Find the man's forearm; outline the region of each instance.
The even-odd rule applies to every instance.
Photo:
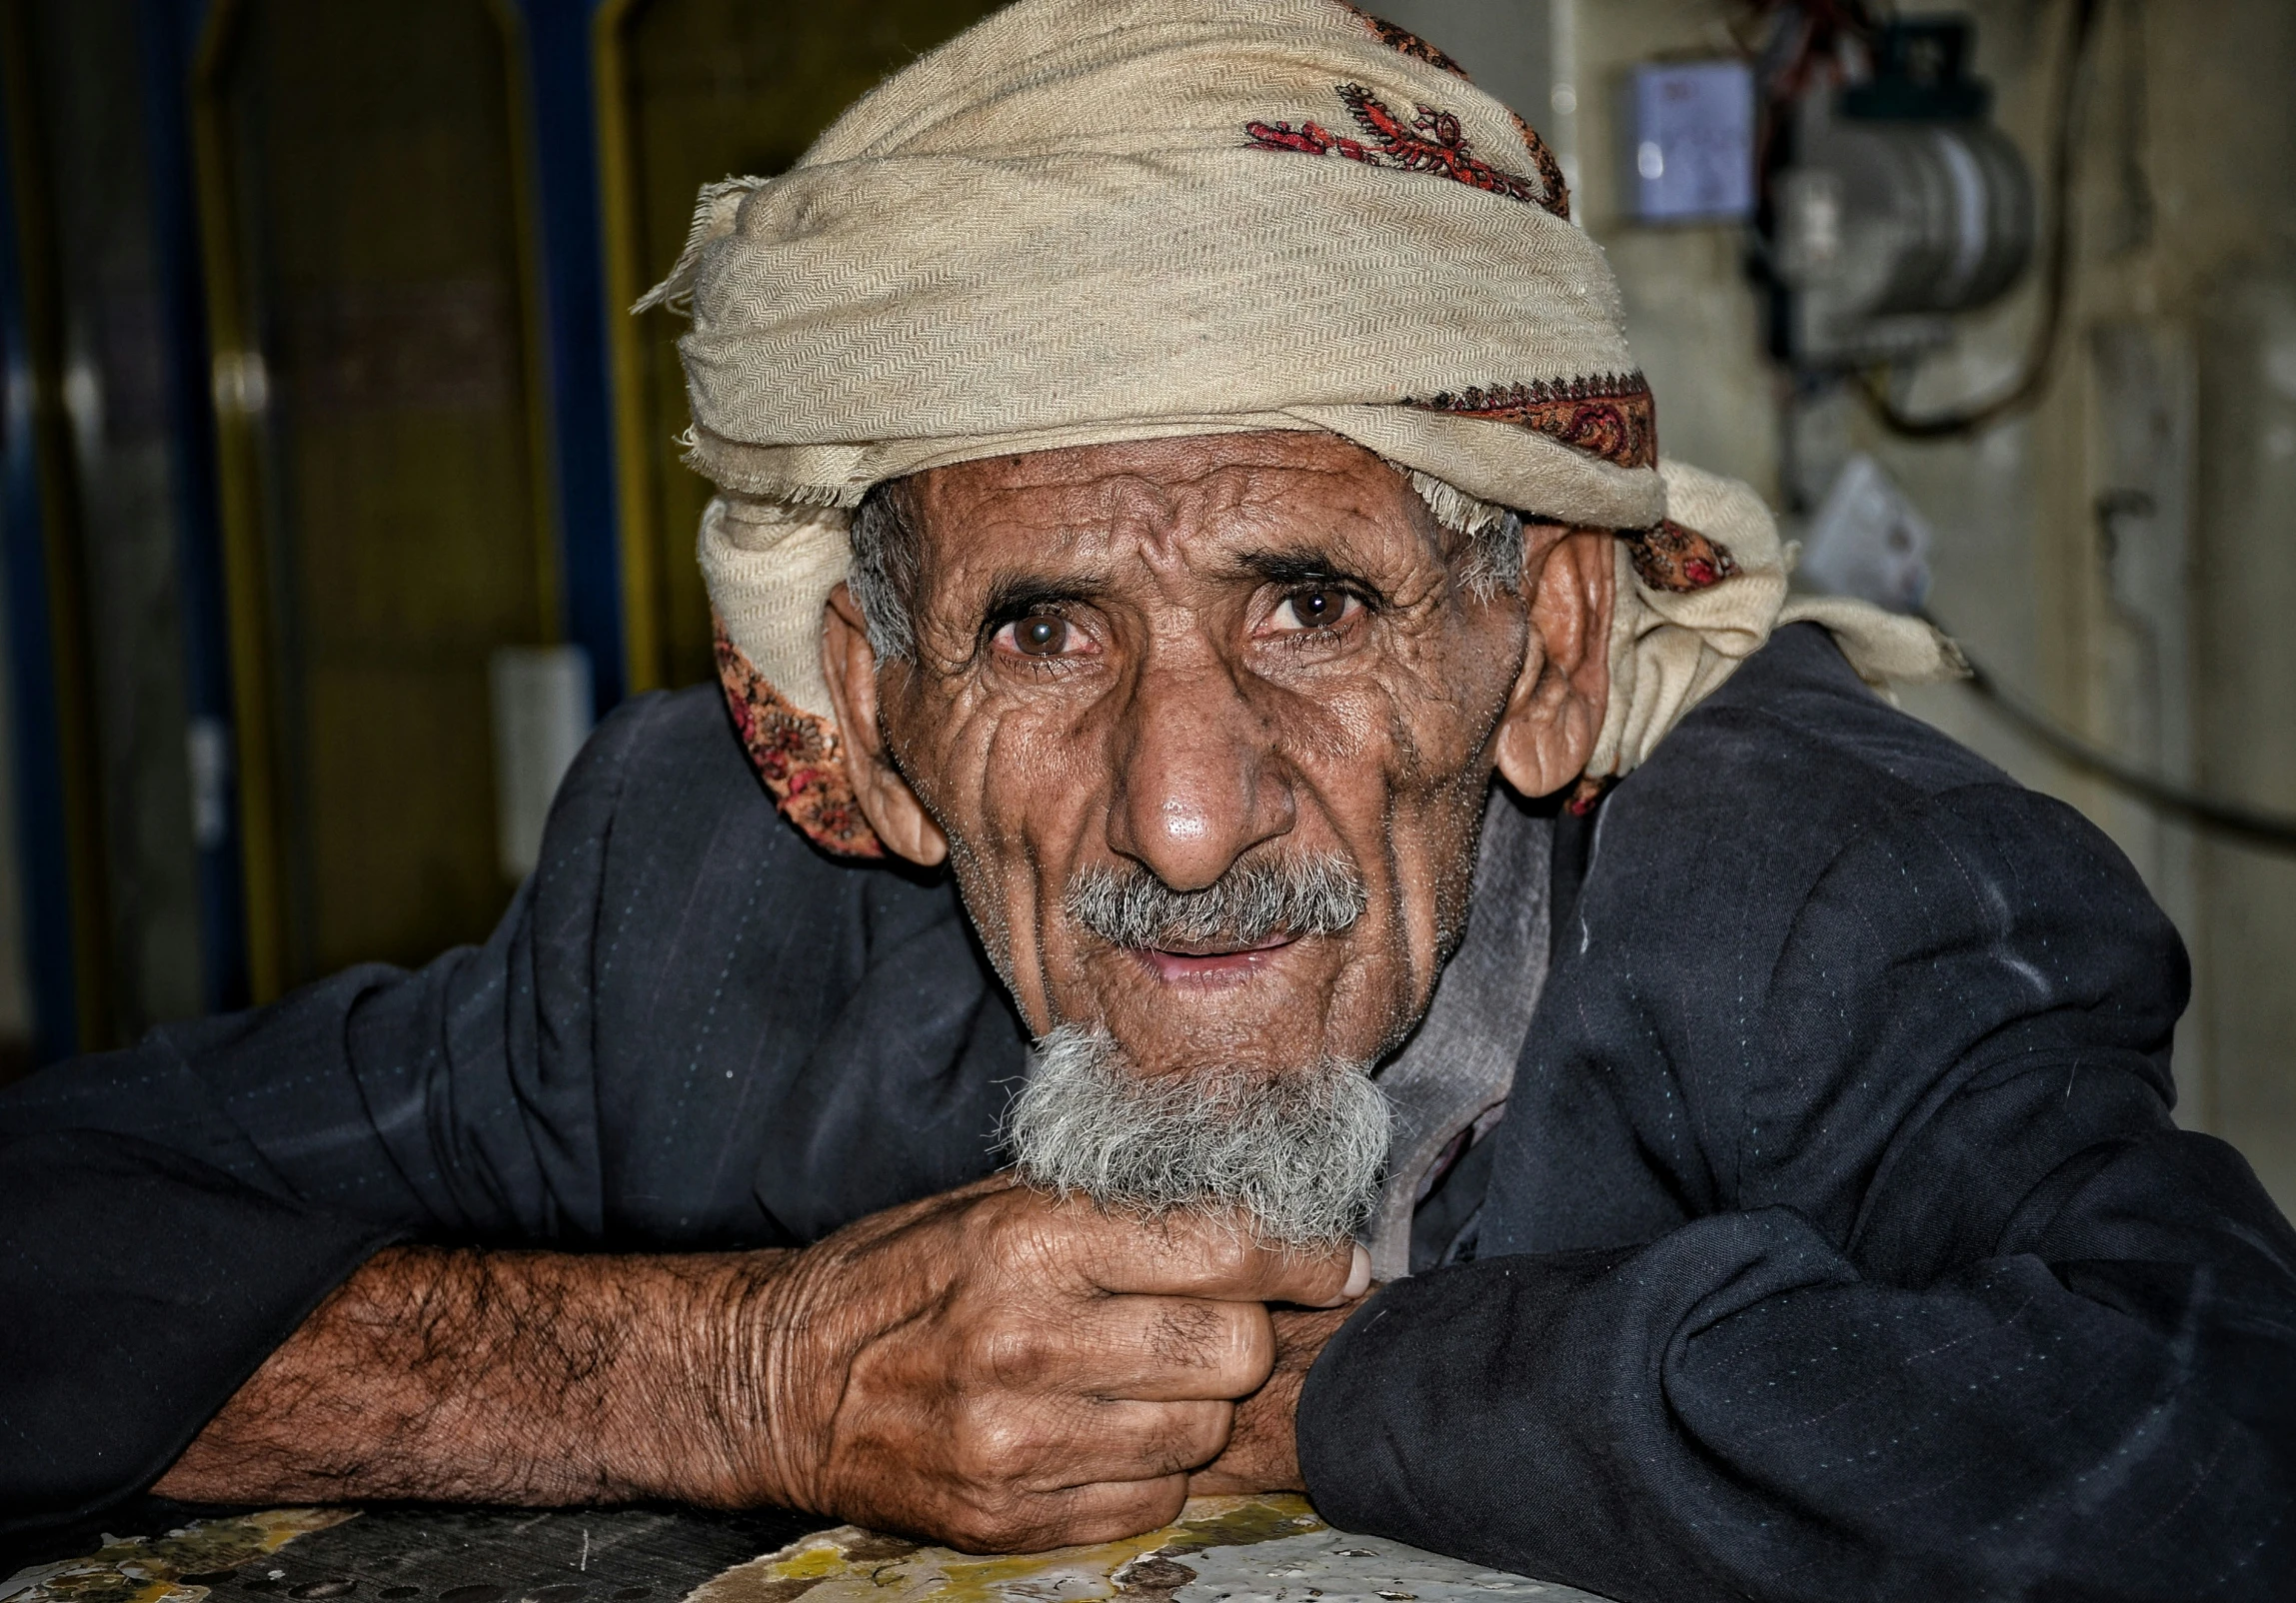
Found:
[[[1256,1396],[1280,1357],[1286,1376],[1243,1421],[1221,1484],[1295,1485],[1289,1411],[1299,1372],[1334,1320],[1289,1315],[1279,1343],[1266,1302],[1345,1309],[1369,1276],[1360,1247],[1303,1253],[1251,1244],[1226,1217],[1136,1218],[1028,1190],[1001,1176],[865,1218],[799,1252],[647,1257],[394,1248],[355,1272],[243,1386],[155,1488],[196,1501],[427,1499],[553,1505],[655,1498],[721,1506],[776,1504],[997,1552],[1106,1541],[1153,1528],[1178,1513],[1190,1476],[1231,1446],[1237,1399]]]
[[[755,1437],[747,1421],[728,1418],[742,1397],[760,1397],[750,1316],[787,1254],[767,1253],[611,1256],[402,1248],[382,1252],[351,1276],[241,1388],[154,1488],[162,1494],[201,1502],[416,1497],[545,1505],[658,1497],[706,1503],[775,1501],[777,1492],[737,1445]]]

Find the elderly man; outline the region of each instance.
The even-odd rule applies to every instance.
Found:
[[[148,1486],[182,1498],[771,1502],[992,1549],[1114,1538],[1169,1520],[1189,1490],[1304,1488],[1334,1522],[1627,1598],[2278,1595],[2296,1561],[2296,1239],[2232,1149],[2170,1123],[2169,1036],[2186,984],[2176,937],[2101,835],[1885,706],[1866,682],[1950,670],[1950,649],[1917,626],[1840,604],[1787,602],[1777,537],[1748,491],[1658,460],[1610,278],[1537,138],[1427,46],[1334,0],[1023,0],[866,98],[787,176],[713,187],[664,296],[689,304],[694,461],[720,485],[700,546],[721,623],[722,689],[638,700],[601,730],[563,789],[539,868],[490,942],[411,974],[373,967],[35,1079],[0,1102],[0,1497],[21,1526],[89,1511]]]

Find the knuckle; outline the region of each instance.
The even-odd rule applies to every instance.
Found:
[[[1150,1462],[1164,1473],[1177,1473],[1197,1467],[1216,1457],[1231,1433],[1234,1410],[1232,1403],[1220,1401],[1180,1406],[1171,1410],[1151,1447]]]
[[[978,1487],[1009,1487],[1023,1477],[1038,1459],[1038,1444],[1033,1431],[1026,1424],[1005,1411],[976,1408],[964,1426],[957,1451],[958,1467],[964,1478]]]
[[[953,1519],[945,1535],[950,1544],[964,1551],[981,1554],[1020,1551],[1027,1540],[1032,1523],[1020,1515],[1016,1499],[999,1498],[965,1510]]]
[[[1102,1254],[1102,1243],[1089,1215],[1083,1215],[1055,1200],[1032,1191],[1011,1192],[997,1215],[991,1241],[995,1260],[1039,1284],[1058,1284],[1074,1279],[1078,1268],[1096,1263]]]
[[[1257,1281],[1264,1266],[1264,1252],[1236,1229],[1213,1222],[1204,1231],[1200,1249],[1203,1271],[1207,1280],[1222,1285],[1236,1285]]]
[[[1240,1379],[1246,1387],[1256,1387],[1272,1370],[1276,1354],[1272,1321],[1263,1306],[1256,1304],[1232,1304],[1233,1316],[1225,1322],[1219,1365],[1223,1373]]]
[[[1140,1483],[1135,1494],[1115,1514],[1110,1523],[1112,1537],[1136,1534],[1164,1526],[1178,1519],[1183,1511],[1187,1493],[1185,1476],[1175,1475],[1165,1479]]]
[[[1007,1316],[991,1316],[966,1333],[962,1360],[970,1373],[1007,1387],[1024,1388],[1037,1384],[1047,1372],[1055,1344],[1050,1331],[1041,1321]]]
[[[968,1212],[964,1225],[990,1248],[1010,1250],[1016,1243],[1030,1239],[1041,1231],[1044,1221],[1043,1200],[1038,1193],[1022,1188],[1011,1188],[981,1197]]]

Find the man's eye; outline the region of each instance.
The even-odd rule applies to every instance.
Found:
[[[1062,655],[1070,645],[1072,629],[1068,621],[1056,615],[1039,614],[1019,619],[1007,627],[1016,649],[1024,655],[1043,658]]]
[[[1306,630],[1328,629],[1342,622],[1361,606],[1359,598],[1344,590],[1327,587],[1300,589],[1287,594],[1275,610],[1272,621],[1278,628]]]

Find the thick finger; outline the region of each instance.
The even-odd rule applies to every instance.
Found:
[[[1033,1472],[1018,1479],[1018,1487],[1029,1492],[1050,1492],[1103,1483],[1144,1481],[1192,1472],[1213,1462],[1225,1448],[1233,1427],[1234,1405],[1224,1401],[1157,1403],[1127,1401],[1083,1400],[1061,1413],[1064,1433],[1056,1449],[1042,1455]]]
[[[1237,1398],[1255,1390],[1270,1373],[1276,1352],[1272,1324],[1263,1303],[1126,1294],[1014,1313],[976,1330],[961,1361],[964,1372],[1002,1390],[1160,1401]]]
[[[1072,1263],[1092,1284],[1105,1291],[1288,1302],[1308,1306],[1333,1306],[1360,1294],[1369,1282],[1369,1258],[1360,1246],[1350,1241],[1315,1249],[1262,1243],[1236,1217],[1177,1211],[1153,1218],[1128,1217],[1072,1203],[1056,1205],[1074,1226],[1066,1235]]]
[[[981,1554],[1040,1552],[1063,1546],[1096,1545],[1152,1531],[1177,1519],[1186,1499],[1187,1476],[1178,1474],[1148,1480],[1084,1485],[1002,1501],[995,1509],[953,1516],[944,1528],[928,1532],[959,1551]]]
[[[1223,1449],[1233,1426],[1234,1405],[1223,1400],[1156,1403],[1082,1398],[1038,1399],[1018,1405],[1008,1399],[969,1398],[948,1418],[940,1472],[952,1484],[973,1488],[979,1499],[1054,1491],[1106,1481],[1139,1481],[1189,1471],[1209,1462]]]

